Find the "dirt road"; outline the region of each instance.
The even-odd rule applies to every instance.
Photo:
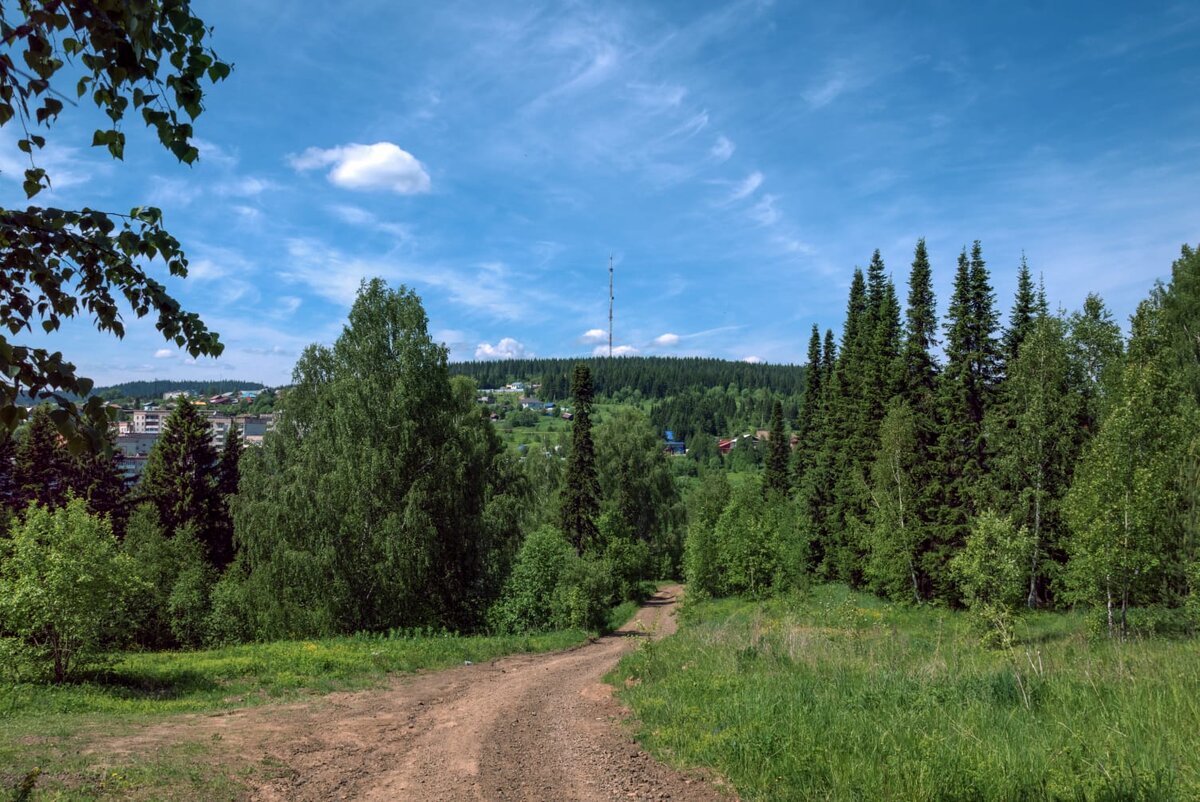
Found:
[[[681,589],[668,586],[651,599],[625,628],[578,649],[552,654],[514,656],[490,663],[395,679],[386,690],[336,694],[308,703],[255,708],[158,725],[125,740],[120,748],[139,751],[192,738],[218,744],[220,751],[243,760],[269,760],[285,767],[280,777],[252,791],[253,800],[401,800],[445,802],[451,800],[674,800],[685,802],[725,799],[707,782],[683,775],[651,759],[620,724],[622,710],[601,678],[644,638],[659,638],[674,631],[673,606]]]

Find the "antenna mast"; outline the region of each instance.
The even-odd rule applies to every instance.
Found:
[[[613,258],[610,253],[609,267],[610,281],[610,297],[609,320],[609,330],[608,345],[609,357],[612,358],[613,348]]]

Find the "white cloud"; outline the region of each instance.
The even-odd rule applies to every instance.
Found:
[[[735,144],[729,139],[723,135],[719,135],[714,145],[710,149],[709,153],[710,157],[719,163],[727,161],[733,154],[736,148]]]
[[[760,357],[753,355],[748,355],[743,357],[741,361],[748,363],[754,364],[758,364],[764,362]]]
[[[330,182],[345,189],[364,190],[384,190],[404,194],[417,194],[427,192],[431,189],[431,179],[423,164],[411,154],[391,142],[380,142],[369,145],[351,144],[325,149],[310,147],[300,154],[287,158],[293,168],[300,171],[331,167],[327,177]]]
[[[585,343],[596,343],[601,342],[607,339],[607,333],[605,330],[598,328],[594,328],[585,332],[580,338],[581,341]]]
[[[169,349],[165,348],[162,348],[155,351],[154,356],[155,359],[169,359],[174,357],[175,353]]]
[[[663,347],[671,347],[677,345],[680,340],[680,336],[673,333],[665,333],[655,338],[653,342],[656,346]]]
[[[770,226],[776,223],[781,218],[781,213],[775,206],[778,196],[771,194],[767,194],[752,207],[749,213],[751,218],[760,225],[765,226]]]
[[[624,356],[637,354],[639,351],[635,346],[628,345],[613,346],[612,352],[612,356]],[[608,345],[598,345],[593,350],[593,355],[598,356],[609,356]]]
[[[490,359],[502,359],[521,358],[526,355],[526,349],[524,345],[512,337],[505,337],[500,340],[494,346],[485,342],[477,345],[474,358],[483,360]]]
[[[743,199],[754,193],[762,184],[764,180],[763,174],[758,171],[754,171],[743,180],[735,185],[728,199],[731,202]]]

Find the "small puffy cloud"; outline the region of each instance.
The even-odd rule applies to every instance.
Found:
[[[168,359],[173,358],[176,354],[171,350],[166,348],[162,348],[155,351],[154,358],[159,359]]]
[[[718,163],[722,163],[726,161],[733,155],[736,146],[732,141],[723,135],[720,135],[710,149],[709,154],[712,159]]]
[[[475,358],[480,360],[495,359],[510,359],[521,358],[526,355],[526,350],[524,345],[512,337],[504,337],[495,346],[485,342],[477,345],[475,352]]]
[[[758,364],[763,362],[763,359],[755,355],[748,355],[743,357],[741,361],[752,364]]]
[[[411,154],[391,142],[381,142],[368,145],[352,144],[325,149],[310,147],[300,154],[288,157],[289,162],[294,169],[301,171],[332,167],[327,176],[330,182],[345,189],[390,191],[402,194],[417,194],[427,192],[431,189],[431,179],[423,164]]]
[[[581,341],[585,343],[596,343],[604,341],[607,339],[607,333],[605,330],[598,328],[594,328],[585,332],[580,338]]]
[[[665,333],[653,339],[654,345],[661,347],[671,347],[677,345],[680,340],[680,336],[673,333]]]
[[[635,346],[628,345],[613,346],[612,352],[612,356],[626,356],[638,354],[640,352]],[[593,356],[609,356],[608,345],[598,345],[593,350]]]

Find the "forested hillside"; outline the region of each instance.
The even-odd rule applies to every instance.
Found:
[[[622,392],[638,394],[640,399],[661,399],[695,387],[733,387],[739,390],[765,389],[777,394],[790,395],[801,393],[804,385],[804,367],[792,365],[776,365],[698,357],[594,357],[578,359],[564,358],[453,362],[450,367],[452,373],[472,377],[482,388],[496,388],[513,381],[524,380],[540,383],[543,400],[559,400],[568,398],[572,371],[577,363],[587,364],[592,373],[597,397],[612,397]]]
[[[185,391],[197,397],[202,397],[243,390],[260,390],[264,385],[260,382],[233,380],[142,380],[126,382],[104,387],[95,388],[92,394],[107,401],[125,398],[150,399],[161,398],[164,393],[174,391]]]

